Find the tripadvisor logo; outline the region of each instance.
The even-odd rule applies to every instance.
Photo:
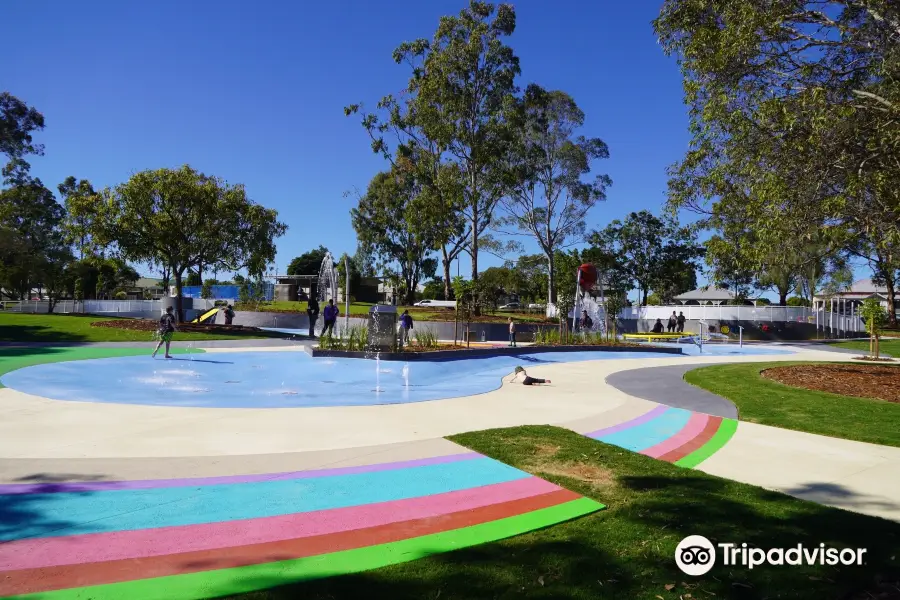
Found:
[[[834,566],[839,564],[847,566],[864,564],[863,557],[867,550],[862,548],[848,548],[838,549],[821,544],[813,547],[806,547],[801,544],[788,548],[772,548],[767,550],[756,547],[750,547],[745,543],[719,543],[714,546],[710,540],[702,536],[694,535],[684,538],[678,545],[675,552],[676,565],[686,574],[698,577],[710,571],[720,558],[723,566],[743,566],[750,569],[763,565],[781,566],[820,565]]]

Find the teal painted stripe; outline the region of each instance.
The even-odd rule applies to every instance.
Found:
[[[22,504],[33,516],[16,527],[0,529],[0,541],[32,537],[47,537],[200,524],[339,508],[425,496],[527,478],[528,474],[487,457],[479,459],[396,470],[328,477],[182,488],[165,488],[77,493],[27,494],[20,497]]]
[[[645,423],[604,436],[596,438],[606,443],[619,446],[635,452],[640,452],[664,441],[679,432],[685,426],[692,415],[691,411],[675,408],[670,408],[655,418]]]

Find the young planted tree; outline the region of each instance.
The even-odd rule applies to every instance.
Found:
[[[859,313],[865,324],[866,330],[870,336],[869,357],[880,359],[880,354],[879,343],[881,331],[887,321],[887,313],[878,300],[873,298],[866,299],[860,308]]]
[[[594,160],[608,158],[610,154],[605,143],[598,138],[587,138],[574,133],[584,125],[584,113],[569,95],[560,91],[547,91],[536,85],[529,85],[511,116],[512,141],[507,152],[508,165],[507,178],[508,193],[501,202],[506,214],[500,225],[514,228],[509,233],[533,237],[546,258],[548,278],[548,303],[555,302],[556,278],[555,252],[584,240],[586,214],[599,201],[603,200],[611,179],[605,175],[598,175],[588,182],[581,179],[591,172],[591,164]]]
[[[177,170],[163,169],[136,173],[126,183],[107,193],[106,216],[93,233],[101,243],[113,240],[126,260],[169,265],[175,283],[177,313],[183,318],[181,291],[185,272],[199,267],[201,262],[218,269],[234,271],[245,268],[253,275],[261,274],[268,263],[274,260],[275,249],[274,240],[286,231],[286,226],[278,221],[276,211],[262,207],[249,199],[242,185],[233,186],[185,166]]]

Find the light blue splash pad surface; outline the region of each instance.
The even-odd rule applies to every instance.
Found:
[[[502,377],[509,376],[517,364],[526,368],[543,364],[636,358],[643,359],[667,357],[677,360],[679,356],[629,352],[541,352],[513,357],[503,356],[444,361],[403,362],[332,358],[312,358],[304,352],[267,351],[216,353],[178,356],[172,359],[153,359],[147,356],[122,357],[41,364],[13,371],[0,378],[4,386],[26,393],[56,400],[184,407],[229,408],[277,408],[372,405],[418,402],[479,394],[500,388]]]

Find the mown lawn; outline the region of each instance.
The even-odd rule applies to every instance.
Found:
[[[900,339],[881,339],[879,346],[880,353],[894,357],[900,358]],[[853,341],[840,342],[832,344],[837,347],[858,350],[867,354],[869,349],[869,341],[855,340]]]
[[[154,341],[153,334],[145,331],[137,331],[107,327],[92,327],[91,323],[101,321],[110,321],[111,317],[69,315],[4,313],[0,312],[0,342],[87,342]],[[258,332],[252,333],[210,333],[176,332],[174,341],[230,340],[269,337]]]
[[[802,363],[780,362],[776,363],[749,363],[712,366],[689,371],[684,375],[687,382],[727,398],[738,408],[740,420],[789,429],[876,444],[900,446],[900,404],[871,399],[858,398],[792,387],[761,377],[760,372],[768,368]]]
[[[454,441],[602,502],[609,508],[589,516],[517,537],[363,573],[308,582],[228,598],[235,600],[309,600],[377,598],[408,599],[544,598],[590,600],[646,600],[753,599],[773,598],[813,600],[897,597],[877,595],[900,583],[900,524],[822,506],[751,486],[724,480],[622,450],[558,428],[543,426],[476,432],[453,437]],[[864,566],[833,566],[717,567],[696,579],[680,573],[673,559],[675,547],[682,538],[695,533],[717,542],[745,543],[765,548],[827,545],[868,549]]]

